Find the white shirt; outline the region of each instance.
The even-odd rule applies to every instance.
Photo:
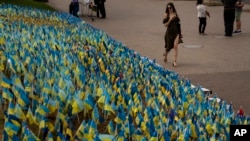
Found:
[[[196,6],[197,8],[198,13],[198,17],[206,17],[206,6],[202,4],[200,4]]]

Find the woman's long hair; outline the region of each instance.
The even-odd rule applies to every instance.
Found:
[[[197,0],[197,4],[196,2],[197,5],[202,4],[203,4],[203,0]]]
[[[173,3],[172,2],[168,2],[170,3],[167,3],[165,12],[168,14],[169,14],[169,11],[168,6],[171,6],[173,10],[173,13],[174,11],[177,15],[177,12]]]

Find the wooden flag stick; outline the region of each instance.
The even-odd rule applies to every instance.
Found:
[[[77,112],[77,117],[78,123],[80,123],[79,114]]]

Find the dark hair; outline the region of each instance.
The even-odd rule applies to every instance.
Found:
[[[168,6],[171,6],[173,10],[173,12],[175,12],[177,16],[177,12],[173,3],[172,2],[168,2],[170,3],[167,3],[165,12],[168,14],[169,14]]]
[[[203,4],[203,0],[197,0],[197,4],[196,2],[197,6],[199,4]]]

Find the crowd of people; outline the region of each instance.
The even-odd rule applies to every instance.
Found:
[[[164,35],[165,43],[165,51],[163,54],[164,58],[164,62],[167,63],[167,56],[169,52],[173,49],[174,49],[174,57],[172,65],[177,68],[178,45],[179,43],[183,43],[181,30],[180,23],[180,19],[177,13],[177,11],[173,3],[169,2],[168,4],[167,2],[166,8],[163,19],[163,23],[166,28],[165,37]],[[241,15],[243,8],[244,4],[244,0],[221,0],[224,6],[224,15],[223,13],[224,18],[225,36],[231,37],[233,33],[242,33],[241,32]],[[205,1],[203,0],[197,0],[196,5],[197,10],[198,14],[199,22],[198,30],[200,35],[206,35],[205,31],[207,23],[207,17],[211,18],[210,17],[210,14],[203,2]],[[234,32],[233,32],[234,26],[234,21],[236,24],[236,28]]]
[[[69,13],[75,16],[75,17],[79,17],[79,13],[78,15],[80,8],[80,4],[87,4],[88,8],[91,10],[95,11],[96,12],[96,16],[99,18],[105,19],[106,18],[106,14],[105,5],[106,0],[94,0],[94,4],[92,1],[88,0],[84,0],[83,2],[79,2],[79,0],[73,0],[70,2],[69,9]],[[96,8],[93,8],[94,7]]]

